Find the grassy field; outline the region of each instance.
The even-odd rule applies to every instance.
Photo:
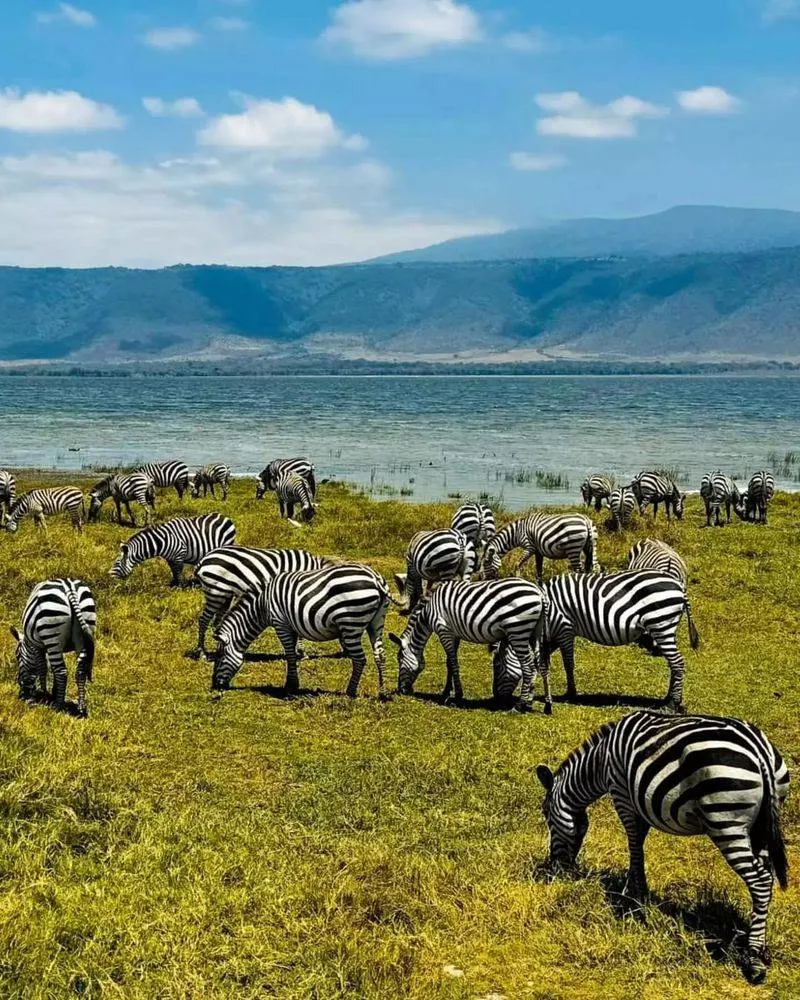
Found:
[[[341,695],[350,669],[346,660],[321,659],[300,664],[305,695],[294,702],[281,699],[282,662],[248,662],[230,693],[212,702],[209,666],[189,660],[201,598],[195,590],[169,591],[167,566],[150,562],[121,584],[107,576],[118,545],[131,532],[111,524],[105,509],[103,522],[75,535],[63,518],[51,519],[46,541],[26,519],[15,536],[0,534],[0,586],[4,623],[0,645],[0,998],[69,998],[405,998],[461,1000],[468,998],[731,998],[752,994],[736,964],[734,937],[747,918],[747,893],[707,839],[651,835],[646,848],[653,903],[644,922],[617,918],[608,896],[621,887],[627,856],[622,830],[607,801],[594,808],[582,859],[585,878],[546,884],[534,875],[547,846],[535,765],[557,764],[598,725],[666,693],[667,666],[634,648],[608,650],[577,643],[578,705],[556,701],[553,717],[491,712],[489,657],[484,649],[462,646],[466,707],[441,707],[432,696],[444,683],[443,656],[434,639],[415,696],[379,704],[371,665],[355,702]],[[741,716],[760,725],[794,765],[800,755],[800,692],[797,681],[800,619],[800,495],[775,499],[768,528],[737,522],[724,529],[706,529],[697,497],[689,501],[685,522],[655,529],[688,559],[694,614],[704,644],[692,654],[683,624],[689,710]],[[31,586],[42,578],[75,575],[93,585],[99,608],[98,651],[86,722],[17,700],[9,624],[18,623]],[[309,530],[280,523],[271,497],[257,504],[250,482],[236,482],[225,508],[237,522],[240,543],[265,546],[293,545],[368,562],[390,579],[414,530],[448,524],[453,506],[370,501],[341,487],[322,486],[320,516]],[[800,795],[794,791],[784,816],[794,877],[788,893],[776,893],[767,934],[775,961],[761,995],[783,1000],[800,997]],[[608,569],[621,567],[633,538],[654,531],[649,517],[624,536],[600,530],[599,560]],[[173,494],[159,499],[159,518],[215,509],[214,501],[177,501]],[[553,657],[554,692],[565,690],[560,658]],[[278,652],[275,637],[264,636],[257,649]],[[393,608],[388,627],[403,627]],[[389,682],[397,684],[391,650]]]

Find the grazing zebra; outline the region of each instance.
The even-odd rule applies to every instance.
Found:
[[[191,488],[191,496],[195,499],[199,498],[201,487],[205,498],[209,491],[215,498],[215,485],[220,483],[222,491],[222,501],[227,500],[229,484],[231,477],[231,469],[225,464],[209,464],[197,470],[194,475]]]
[[[170,587],[181,587],[183,565],[196,565],[202,557],[215,549],[234,544],[236,529],[232,520],[216,512],[195,517],[171,519],[163,524],[144,528],[120,545],[119,553],[109,574],[116,579],[126,579],[137,565],[151,558],[162,558],[167,562],[172,573]]]
[[[179,499],[183,498],[184,493],[190,488],[190,472],[188,467],[185,463],[178,461],[165,461],[146,464],[136,471],[146,474],[153,482],[156,488],[174,488]]]
[[[686,493],[681,493],[676,483],[668,477],[662,474],[654,472],[640,472],[629,485],[635,495],[640,511],[644,514],[644,508],[649,505],[653,505],[653,518],[657,517],[659,504],[663,503],[668,520],[673,512],[678,520],[682,519]]]
[[[245,650],[268,626],[274,628],[284,650],[287,661],[286,694],[296,694],[299,690],[297,642],[300,638],[318,642],[340,639],[343,651],[352,661],[352,672],[347,688],[348,696],[355,697],[366,660],[362,645],[364,632],[368,635],[376,661],[380,696],[384,697],[384,675],[385,657],[382,640],[384,620],[391,600],[386,581],[370,568],[355,564],[339,564],[315,571],[283,574],[272,578],[262,591],[245,595],[223,619],[216,633],[219,645],[217,661],[213,671],[212,690],[226,690],[243,662]]]
[[[65,703],[67,676],[64,653],[77,652],[76,680],[78,691],[77,707],[80,715],[87,716],[86,682],[91,680],[95,648],[96,606],[91,590],[81,580],[67,579],[52,579],[37,584],[31,592],[23,614],[22,635],[13,625],[10,631],[17,642],[16,655],[18,671],[19,697],[26,699],[34,698],[37,692],[47,698],[47,673],[49,668],[53,675],[52,704],[61,710]]]
[[[587,807],[608,793],[628,837],[629,869],[624,894],[635,903],[643,903],[648,892],[644,860],[644,841],[651,827],[676,836],[709,835],[733,871],[746,883],[752,901],[745,971],[752,982],[763,982],[769,960],[766,945],[766,924],[775,878],[783,889],[787,885],[788,863],[780,825],[780,811],[789,789],[789,773],[781,754],[757,727],[737,719],[706,716],[672,717],[649,711],[637,711],[615,722],[605,724],[567,757],[555,773],[541,764],[536,773],[546,792],[543,808],[549,835],[548,863],[552,869],[574,866],[588,827]]]
[[[0,516],[9,513],[14,503],[16,495],[16,481],[14,476],[9,472],[5,470],[0,470]]]
[[[53,515],[65,512],[69,513],[73,528],[81,531],[86,511],[83,493],[75,487],[55,487],[57,488],[37,489],[19,496],[11,508],[4,527],[9,531],[16,532],[19,522],[26,514],[30,514],[36,525],[46,530],[45,514]]]
[[[487,544],[484,552],[483,565],[484,574],[489,579],[497,577],[503,555],[516,548],[524,548],[525,555],[517,569],[517,574],[531,557],[535,557],[537,583],[541,583],[544,557],[556,560],[568,559],[572,570],[578,572],[581,568],[581,555],[584,555],[584,565],[587,572],[596,569],[596,548],[597,534],[595,526],[588,517],[582,514],[550,514],[542,512],[535,512],[513,521],[500,530]]]
[[[136,472],[128,474],[109,475],[95,485],[90,492],[90,500],[87,518],[89,522],[98,520],[102,504],[108,497],[112,498],[115,505],[117,523],[122,524],[121,510],[124,503],[131,526],[136,527],[136,521],[130,506],[131,501],[138,503],[144,510],[145,525],[150,524],[150,511],[155,509],[155,487],[151,479],[144,473]]]
[[[283,471],[279,476],[276,487],[276,493],[279,505],[280,516],[296,524],[294,517],[295,506],[299,506],[303,519],[307,524],[312,521],[316,513],[316,506],[314,502],[314,494],[307,480],[297,472]]]
[[[476,565],[475,547],[462,532],[450,528],[417,532],[412,538],[406,553],[406,574],[395,574],[395,580],[401,594],[408,594],[408,611],[412,611],[422,597],[424,584],[456,579],[469,582]]]
[[[331,560],[311,554],[301,549],[264,549],[231,545],[208,552],[196,565],[194,579],[203,591],[204,606],[199,619],[198,644],[196,655],[202,657],[205,653],[205,634],[212,621],[218,624],[233,602],[245,594],[263,590],[269,580],[281,573],[316,570],[330,564]]]
[[[580,490],[583,501],[588,507],[594,505],[596,512],[601,510],[603,500],[608,500],[614,488],[614,481],[611,477],[599,475],[589,475],[581,485]]]
[[[767,507],[775,492],[774,477],[769,471],[763,470],[751,476],[746,492],[740,496],[740,504],[734,504],[734,510],[742,520],[756,520],[760,523],[767,524]]]
[[[617,529],[626,529],[630,526],[633,516],[638,510],[638,506],[634,492],[629,486],[615,487],[610,494],[608,500],[612,523],[613,527]]]
[[[483,547],[494,535],[496,531],[496,524],[493,512],[490,507],[477,502],[469,502],[462,505],[455,513],[451,522],[451,529],[459,531],[470,541],[477,552],[481,551]]]
[[[658,539],[646,538],[635,543],[629,551],[627,569],[631,571],[636,570],[651,570],[675,578],[685,589],[688,581],[688,573],[686,565],[677,552],[664,542]]]
[[[720,472],[704,475],[701,482],[700,493],[705,505],[707,526],[711,526],[711,519],[713,514],[716,526],[721,526],[720,508],[723,503],[726,509],[726,523],[730,524],[731,518],[731,508],[740,504],[741,497],[737,486],[732,478],[724,475]]]
[[[523,688],[518,708],[530,711],[533,700],[533,683],[542,663],[540,652],[545,631],[548,603],[541,587],[521,579],[508,578],[472,583],[450,581],[440,585],[413,610],[402,638],[390,633],[389,638],[399,646],[398,671],[398,690],[400,694],[410,694],[417,678],[424,668],[424,649],[431,635],[436,634],[445,650],[447,661],[447,677],[442,696],[443,700],[463,701],[458,658],[459,644],[463,641],[489,646],[504,642],[513,650],[522,670]],[[542,667],[546,714],[552,714],[552,704],[546,667]]]
[[[267,491],[276,491],[279,479],[283,472],[295,473],[303,477],[307,482],[311,492],[311,499],[315,498],[316,490],[315,470],[313,464],[306,458],[274,459],[257,477],[256,498],[261,500]]]

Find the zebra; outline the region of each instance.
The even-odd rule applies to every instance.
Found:
[[[185,492],[190,488],[190,472],[188,467],[184,462],[176,461],[164,461],[145,464],[136,471],[143,473],[149,477],[157,489],[174,488],[179,499],[183,498]]]
[[[608,500],[614,488],[614,481],[612,477],[599,475],[589,475],[581,485],[580,490],[583,501],[586,506],[594,506],[598,513],[601,509],[603,500]]]
[[[228,689],[234,676],[241,666],[246,648],[269,626],[274,628],[284,650],[287,661],[285,690],[288,695],[298,694],[300,688],[297,645],[300,638],[318,642],[339,639],[345,654],[352,661],[352,673],[346,690],[348,697],[355,697],[366,660],[362,645],[364,632],[368,635],[376,661],[380,697],[385,697],[384,684],[385,657],[382,639],[383,626],[391,599],[386,581],[372,569],[358,564],[339,564],[315,571],[282,574],[271,579],[261,591],[245,595],[223,619],[216,632],[219,648],[212,679],[212,692]]]
[[[227,501],[229,485],[231,477],[231,469],[225,464],[211,464],[199,469],[194,474],[191,489],[191,496],[195,499],[199,498],[201,487],[205,498],[209,491],[215,498],[215,485],[220,483],[222,491],[222,500]]]
[[[685,563],[678,553],[663,541],[651,538],[645,538],[635,543],[631,548],[628,555],[627,570],[651,570],[665,575],[674,577],[685,589],[688,581],[688,571]]]
[[[435,529],[417,532],[412,538],[406,552],[406,574],[395,574],[395,580],[401,595],[407,595],[407,613],[412,611],[422,597],[424,585],[455,579],[469,582],[476,567],[476,556],[473,544],[462,532],[452,529]]]
[[[16,479],[9,471],[0,469],[0,517],[4,518],[6,514],[10,513],[11,508],[14,504],[16,493]]]
[[[195,517],[171,519],[163,524],[144,528],[120,545],[119,553],[109,574],[116,579],[126,579],[137,565],[151,558],[163,558],[172,571],[171,588],[182,586],[182,574],[184,565],[196,565],[199,560],[211,551],[235,543],[236,527],[231,519],[216,512]]]
[[[452,530],[460,531],[471,542],[477,553],[481,551],[483,547],[496,533],[496,524],[494,514],[490,507],[477,502],[469,502],[464,504],[454,513],[450,526]]]
[[[609,496],[608,501],[611,517],[611,523],[614,528],[626,529],[630,526],[633,516],[638,510],[638,506],[634,492],[630,487],[622,486],[613,488]]]
[[[731,868],[746,884],[752,903],[744,971],[754,984],[764,980],[769,959],[766,947],[766,923],[775,879],[786,889],[788,864],[780,823],[781,807],[789,791],[790,775],[781,754],[756,726],[738,719],[698,715],[675,717],[649,711],[636,711],[615,722],[606,723],[568,756],[554,774],[546,765],[537,766],[537,775],[546,792],[542,808],[549,834],[548,865],[551,870],[574,866],[588,828],[587,807],[608,793],[628,837],[629,867],[624,894],[632,903],[643,904],[648,892],[644,860],[644,841],[651,827],[666,833],[685,836],[708,835]]]
[[[316,490],[315,467],[307,458],[276,459],[269,463],[257,477],[256,494],[256,499],[262,499],[266,491],[276,491],[281,472],[290,472],[298,474],[306,480],[310,489],[312,501],[316,498]]]
[[[296,524],[294,517],[295,506],[299,506],[303,519],[307,524],[312,521],[316,513],[316,505],[314,501],[314,494],[307,480],[298,473],[284,470],[279,476],[276,486],[276,490],[279,506],[280,516]]]
[[[537,583],[541,583],[544,557],[556,560],[568,559],[572,570],[580,571],[582,554],[586,573],[596,569],[596,554],[597,532],[591,520],[584,514],[552,514],[541,512],[535,512],[510,522],[487,543],[484,553],[483,572],[488,579],[497,578],[502,557],[514,548],[523,548],[526,554],[517,568],[517,574],[531,557],[535,557]]]
[[[138,503],[144,510],[145,525],[150,524],[150,510],[155,511],[155,487],[152,480],[145,473],[136,472],[128,474],[109,475],[97,483],[90,492],[90,499],[87,521],[98,521],[103,502],[110,496],[113,500],[116,510],[116,519],[119,524],[123,524],[121,513],[123,503],[126,509],[131,526],[136,527],[136,521],[130,506],[131,501]]]
[[[657,516],[659,504],[663,503],[668,521],[673,512],[678,520],[682,519],[686,494],[680,492],[678,485],[668,476],[655,472],[641,472],[632,481],[629,486],[633,491],[642,514],[646,506],[652,505],[654,520]]]
[[[264,549],[230,545],[210,552],[200,559],[195,568],[194,579],[203,591],[204,606],[199,618],[198,635],[198,645],[194,655],[202,658],[205,654],[205,636],[209,625],[213,621],[218,624],[235,600],[248,593],[263,590],[269,580],[281,573],[316,570],[331,564],[331,560],[311,554],[301,549]]]
[[[441,584],[413,610],[402,638],[390,633],[389,638],[399,646],[398,667],[398,693],[410,694],[417,678],[424,668],[424,649],[431,635],[436,634],[445,650],[447,661],[447,676],[442,698],[445,703],[452,698],[457,702],[464,700],[458,658],[459,644],[463,641],[489,646],[505,642],[514,652],[522,670],[523,690],[517,708],[528,711],[532,708],[534,680],[541,666],[540,650],[545,632],[548,602],[541,587],[526,580],[508,578],[472,583],[449,581]],[[545,702],[544,714],[553,713],[547,669],[541,667]]]
[[[775,492],[774,477],[769,471],[763,470],[751,476],[746,492],[741,495],[739,504],[734,504],[734,510],[742,520],[756,520],[760,523],[767,524],[767,507]]]
[[[11,508],[4,526],[6,530],[13,532],[17,530],[19,522],[26,514],[30,514],[36,525],[46,530],[45,514],[53,515],[65,512],[69,513],[73,528],[81,532],[86,511],[83,494],[78,488],[68,486],[42,489],[36,489],[18,497]]]
[[[733,479],[719,472],[704,475],[701,482],[700,493],[705,505],[706,517],[706,525],[710,526],[713,513],[716,526],[721,526],[720,508],[723,503],[726,509],[726,523],[730,524],[731,518],[731,508],[740,504],[741,499],[739,491]]]
[[[53,675],[52,702],[57,709],[63,709],[65,704],[67,677],[64,652],[77,652],[76,678],[78,693],[77,707],[80,715],[87,716],[86,683],[92,679],[92,670],[95,651],[96,605],[90,588],[79,579],[51,579],[37,584],[32,590],[23,613],[22,634],[12,625],[10,631],[17,643],[16,653],[20,699],[34,699],[37,693],[47,698],[47,675],[49,667]]]

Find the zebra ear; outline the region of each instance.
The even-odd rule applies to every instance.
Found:
[[[537,776],[544,789],[548,792],[552,789],[554,777],[553,772],[545,765],[537,765],[536,772]]]
[[[10,627],[10,632],[15,641],[20,642],[21,640],[21,636],[17,628],[12,624]]]
[[[388,638],[394,643],[398,646],[402,646],[402,642],[401,638],[392,632],[388,632]]]

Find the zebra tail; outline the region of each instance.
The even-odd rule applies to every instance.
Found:
[[[542,604],[541,612],[533,633],[533,640],[537,647],[540,660],[540,665],[549,663],[548,654],[549,635],[548,630],[549,603],[546,597]]]
[[[73,584],[68,580],[67,585],[67,596],[74,615],[79,624],[83,636],[85,657],[84,662],[84,667],[88,681],[92,681],[92,671],[95,652],[95,640],[93,632],[82,612]]]
[[[585,559],[585,572],[593,572],[596,567],[597,528],[591,522],[588,538],[584,549]]]
[[[690,645],[693,650],[699,649],[700,644],[700,637],[693,620],[691,609],[691,605],[688,596],[686,596],[684,604],[687,617],[687,622],[689,631]]]
[[[788,885],[788,860],[780,822],[780,803],[775,786],[774,774],[762,762],[761,767],[764,786],[764,795],[759,813],[751,834],[751,841],[756,854],[766,848],[774,875],[781,889],[786,889]]]

